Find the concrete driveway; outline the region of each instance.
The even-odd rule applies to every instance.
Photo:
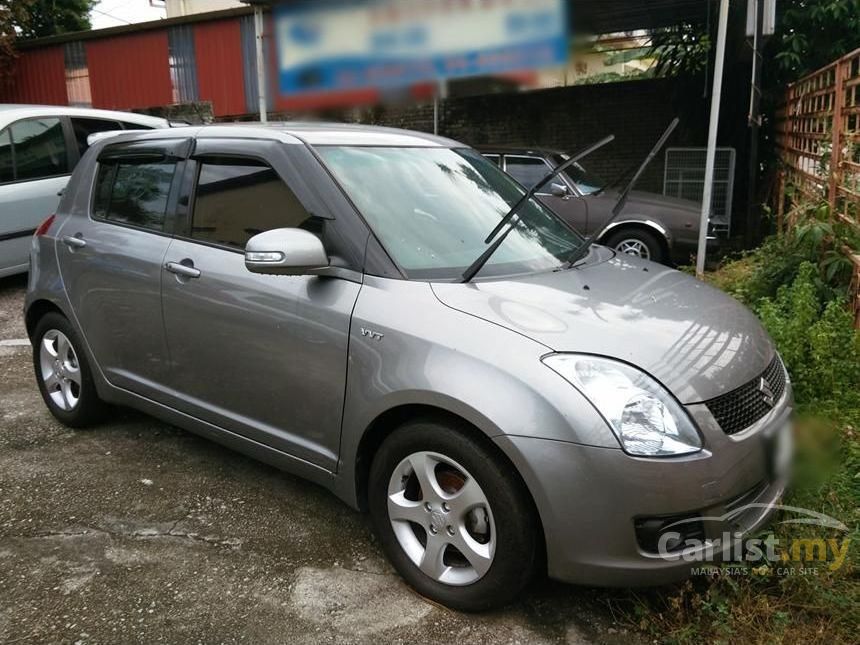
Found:
[[[108,424],[88,431],[71,431],[58,424],[44,407],[34,381],[29,347],[7,342],[25,337],[21,316],[25,280],[0,279],[0,385],[0,643],[62,642],[67,643],[171,643],[384,642],[505,643],[509,642],[630,643],[632,636],[612,623],[606,603],[613,595],[544,581],[508,610],[482,615],[462,615],[431,604],[410,591],[388,565],[374,541],[367,518],[349,509],[322,489],[231,452],[205,440],[131,411],[117,410]]]

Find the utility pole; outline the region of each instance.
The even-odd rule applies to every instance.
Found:
[[[760,111],[761,99],[761,80],[763,68],[763,57],[761,52],[764,35],[765,0],[747,0],[754,4],[753,31],[753,60],[751,86],[750,109],[748,120],[750,131],[749,164],[747,199],[747,220],[745,230],[745,242],[748,247],[758,242],[761,230],[761,216],[757,196],[757,187],[759,175],[759,143],[762,120]]]
[[[700,279],[704,276],[709,222],[713,198],[713,190],[717,141],[719,124],[728,24],[729,0],[720,0],[720,9],[715,67],[712,96],[704,188],[697,257],[696,274]]]
[[[265,22],[264,19],[263,7],[258,4],[254,4],[254,16],[256,51],[256,65],[258,92],[259,110],[260,121],[265,124],[268,120],[267,113],[267,103],[266,80],[265,64],[263,43]]]
[[[253,13],[255,34],[256,55],[256,59],[255,63],[256,67],[258,102],[259,116],[261,122],[265,124],[268,120],[267,109],[267,92],[266,69],[264,51],[265,23],[265,18],[264,9],[271,4],[271,0],[241,0],[242,3],[253,6],[254,14]]]

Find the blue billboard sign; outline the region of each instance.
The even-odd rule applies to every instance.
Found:
[[[562,64],[567,60],[568,49],[566,0],[368,0],[320,7],[320,2],[280,5],[275,12],[275,33],[277,43],[280,91],[287,95],[394,87],[450,78],[499,74]]]

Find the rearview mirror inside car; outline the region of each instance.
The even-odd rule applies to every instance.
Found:
[[[264,232],[254,236],[248,241],[245,251],[245,266],[252,273],[276,275],[306,275],[329,266],[329,260],[321,240],[315,235],[305,230],[292,228],[282,228]]]

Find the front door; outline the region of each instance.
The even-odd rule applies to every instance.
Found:
[[[310,215],[286,182],[290,179],[283,167],[276,171],[270,161],[236,155],[233,148],[229,156],[218,154],[217,145],[208,144],[206,154],[196,156],[196,179],[183,238],[174,239],[168,251],[163,279],[163,309],[171,362],[171,387],[175,406],[189,414],[332,471],[336,469],[345,386],[350,319],[361,285],[341,279],[309,276],[269,276],[250,273],[244,266],[244,247],[250,236],[276,228],[300,227],[324,237],[330,221]]]
[[[75,315],[88,343],[108,381],[130,391],[156,398],[167,379],[167,355],[161,309],[162,264],[171,239],[169,213],[183,163],[182,159],[190,144],[184,140],[138,142],[105,147],[99,158],[92,198],[84,211],[69,213],[58,232],[57,250],[62,277]]]

